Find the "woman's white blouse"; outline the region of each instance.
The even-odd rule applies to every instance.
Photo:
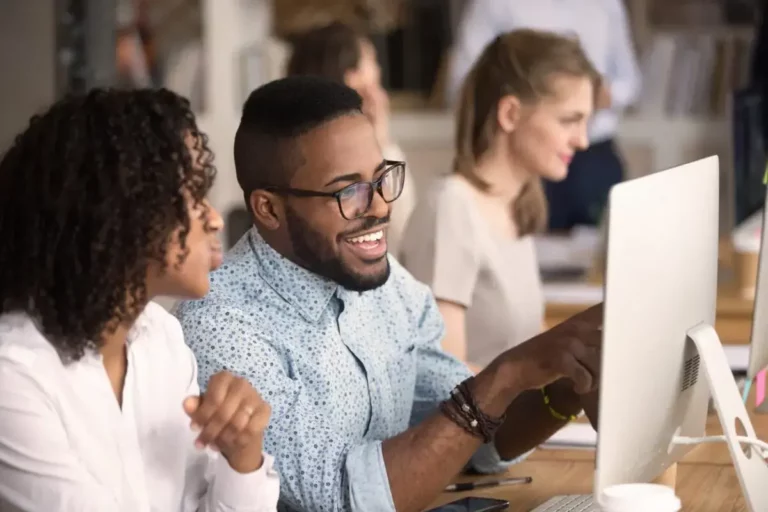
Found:
[[[273,459],[266,455],[263,468],[250,474],[240,474],[231,469],[224,458],[209,450],[199,451],[194,446],[195,435],[181,404],[187,396],[199,394],[196,360],[184,342],[178,321],[157,304],[149,304],[129,334],[128,365],[121,410],[98,354],[90,353],[76,363],[63,364],[58,354],[26,314],[14,313],[0,316],[0,510],[46,511],[205,512],[260,512],[276,510],[280,480],[272,467]]]

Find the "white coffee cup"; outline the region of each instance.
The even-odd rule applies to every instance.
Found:
[[[598,500],[602,512],[679,512],[681,508],[681,503],[671,488],[663,485],[641,483],[639,484],[624,484],[611,486],[603,490]]]

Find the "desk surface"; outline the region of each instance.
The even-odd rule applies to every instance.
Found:
[[[533,484],[493,488],[462,493],[444,493],[432,506],[438,506],[468,495],[492,497],[509,500],[510,504],[509,512],[527,512],[556,495],[571,494],[587,494],[592,492],[594,465],[594,450],[550,450],[538,449],[525,461],[511,468],[508,476],[532,476]],[[739,512],[747,510],[727,446],[723,443],[698,445],[678,464],[676,492],[681,499],[685,511],[716,512]],[[730,276],[730,248],[724,244],[721,248],[721,281],[718,291],[717,314],[717,330],[724,343],[748,343],[751,328],[753,300],[744,297]],[[557,323],[584,309],[585,305],[571,304],[547,304],[547,323]],[[768,440],[768,416],[753,413],[754,389],[749,401],[750,418],[759,438]],[[713,413],[708,417],[707,434],[714,435],[722,433],[718,417]],[[461,477],[459,481],[498,479],[498,475],[491,477]]]
[[[532,476],[533,484],[500,487],[463,493],[444,493],[432,506],[438,506],[468,495],[505,499],[510,502],[509,512],[527,512],[556,495],[571,494],[587,494],[592,492],[594,465],[594,450],[550,450],[538,449],[525,461],[509,469],[509,476]],[[736,474],[733,468],[727,446],[723,444],[706,444],[697,446],[678,464],[676,492],[681,499],[684,511],[709,512],[739,512],[747,510]],[[753,412],[754,394],[753,390],[748,410],[757,435],[762,439],[768,438],[768,415],[758,415]],[[716,414],[711,414],[707,423],[707,434],[712,435],[722,434],[722,430]],[[486,478],[494,480],[499,476],[487,477],[461,477],[460,481],[482,480]]]
[[[724,240],[720,247],[720,281],[718,285],[717,312],[715,328],[724,344],[748,344],[750,339],[754,301],[752,297],[744,296],[738,285],[737,280],[734,274],[732,248],[728,242]],[[545,322],[547,327],[551,327],[563,321],[588,307],[586,304],[546,303]],[[600,283],[600,276],[595,276],[590,280],[596,283]]]
[[[589,461],[562,461],[530,460],[511,468],[508,476],[531,476],[534,483],[463,493],[445,493],[435,502],[434,507],[467,496],[481,496],[508,500],[510,503],[509,512],[528,512],[553,496],[564,494],[587,494],[592,492],[592,476],[595,465]],[[682,499],[684,511],[711,512],[740,512],[746,509],[736,474],[732,468],[727,466],[694,464],[680,464],[677,473],[677,494]]]

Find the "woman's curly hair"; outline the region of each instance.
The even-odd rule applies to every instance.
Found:
[[[65,359],[76,360],[82,357],[86,349],[99,347],[105,333],[112,332],[122,322],[134,320],[147,302],[146,278],[151,261],[164,265],[171,234],[180,227],[181,261],[187,254],[185,243],[190,226],[186,194],[199,204],[208,191],[216,174],[206,137],[198,129],[187,100],[165,89],[124,91],[97,89],[85,95],[70,96],[55,103],[46,113],[34,117],[0,160],[0,313],[23,311],[30,315]],[[199,155],[193,162],[186,140],[192,140]]]

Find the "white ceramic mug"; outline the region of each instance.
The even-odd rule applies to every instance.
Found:
[[[681,502],[670,487],[657,484],[629,484],[615,485],[604,489],[598,500],[602,512],[679,512],[681,508]]]

